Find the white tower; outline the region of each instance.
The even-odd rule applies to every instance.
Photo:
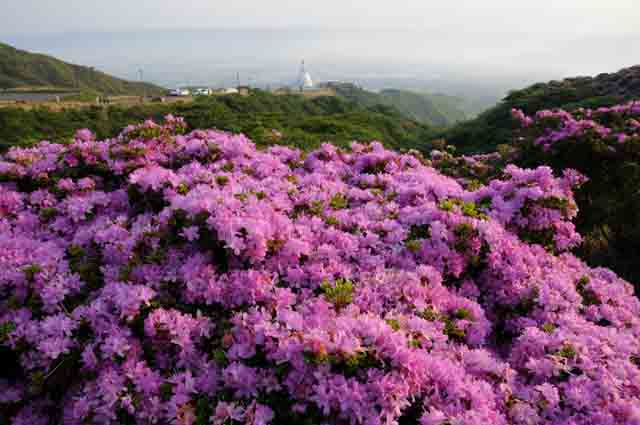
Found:
[[[298,86],[302,92],[303,90],[313,89],[314,85],[313,81],[310,75],[306,70],[305,67],[305,63],[303,59],[302,63],[299,77],[298,82]]]

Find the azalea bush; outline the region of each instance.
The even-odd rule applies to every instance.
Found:
[[[435,149],[431,151],[428,164],[434,167],[442,174],[455,178],[464,187],[469,190],[474,190],[501,174],[508,163],[500,153],[496,152],[488,154],[466,155],[457,155],[455,147],[451,145],[447,145],[445,150]]]
[[[567,167],[576,169],[590,178],[576,193],[576,199],[581,211],[576,222],[579,231],[585,236],[586,242],[577,253],[593,264],[606,265],[635,283],[640,292],[640,199],[640,108],[640,101],[619,105],[590,109],[581,108],[571,112],[563,110],[542,110],[530,116],[519,110],[511,112],[523,129],[515,134],[514,146],[519,152],[516,162],[525,167],[535,167],[542,164],[548,165],[558,172]]]
[[[308,154],[281,145],[258,151],[247,137],[213,130],[186,131],[183,120],[169,116],[162,125],[149,122],[127,128],[116,138],[98,141],[89,130],[81,130],[68,146],[44,141],[31,148],[12,148],[0,161],[0,421],[16,424],[336,424],[399,425],[542,424],[640,424],[640,305],[631,285],[606,269],[591,269],[569,252],[581,241],[572,223],[577,211],[572,190],[586,180],[574,170],[555,175],[550,168],[522,169],[511,165],[482,187],[468,188],[432,168],[419,155],[393,153],[376,142],[340,149],[328,144]]]

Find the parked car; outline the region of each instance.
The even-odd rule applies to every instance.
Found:
[[[210,96],[212,93],[211,89],[207,88],[199,88],[194,90],[194,95],[199,96],[197,95],[206,96]]]
[[[176,88],[178,89],[174,89],[170,90],[169,95],[172,96],[188,96],[191,94],[190,90],[182,88]]]

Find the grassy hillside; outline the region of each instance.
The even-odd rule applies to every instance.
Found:
[[[428,126],[405,117],[395,110],[384,106],[365,107],[338,97],[324,97],[313,99],[306,99],[299,96],[276,96],[260,91],[254,91],[250,97],[231,96],[203,98],[187,104],[149,104],[127,108],[115,106],[107,108],[95,107],[54,112],[45,109],[25,110],[10,108],[0,109],[0,151],[14,145],[28,145],[45,138],[49,140],[63,142],[72,136],[77,128],[87,127],[95,131],[100,138],[111,137],[125,126],[147,118],[160,118],[170,112],[184,117],[191,128],[215,128],[246,134],[259,144],[281,143],[311,150],[327,140],[344,146],[354,140],[379,140],[396,149],[408,149],[413,148],[426,150],[428,141],[434,138],[434,131]],[[273,131],[281,132],[281,136]]]
[[[0,43],[0,89],[10,89],[24,87],[42,87],[80,90],[100,93],[108,95],[141,95],[146,92],[149,96],[164,93],[164,89],[154,85],[122,80],[85,66],[74,65],[46,55],[32,53],[14,48],[8,45]]]
[[[499,144],[510,143],[514,124],[510,114],[511,108],[518,108],[529,114],[544,109],[559,108],[570,110],[585,106],[591,108],[619,103],[629,100],[640,98],[640,65],[609,74],[601,74],[595,77],[579,77],[545,83],[538,83],[524,89],[511,92],[503,101],[493,108],[479,115],[476,119],[462,123],[448,130],[442,135],[461,152],[485,152],[493,150]]]
[[[419,94],[427,99],[444,115],[454,122],[460,122],[477,113],[474,109],[470,101],[456,96],[451,96],[443,94],[423,92]]]
[[[417,93],[404,90],[387,89],[382,91],[380,94],[388,105],[394,106],[407,115],[419,121],[435,125],[444,126],[450,125],[456,122],[462,121],[466,118],[465,113],[456,106],[456,102],[452,98],[445,95],[437,95]]]
[[[407,117],[432,126],[447,126],[465,119],[465,113],[457,107],[454,99],[444,95],[435,95],[395,89],[387,89],[377,93],[365,90],[350,84],[342,84],[336,88],[338,95],[365,106],[384,105],[394,108]]]

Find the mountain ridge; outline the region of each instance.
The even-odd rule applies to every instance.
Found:
[[[640,64],[611,73],[602,73],[595,76],[581,76],[534,84],[519,90],[511,91],[502,101],[492,108],[480,114],[477,118],[459,124],[445,131],[442,136],[460,151],[469,153],[474,152],[487,152],[495,149],[497,145],[510,143],[514,123],[510,113],[513,108],[522,110],[525,114],[532,114],[539,110],[560,108],[567,110],[574,110],[581,107],[594,108],[613,105],[640,98]]]
[[[455,98],[442,95],[437,95],[400,89],[384,89],[378,92],[368,91],[353,84],[345,83],[334,87],[339,96],[367,107],[372,107],[376,105],[382,105],[394,108],[407,117],[428,125],[444,127],[466,119],[466,113],[455,106]]]
[[[18,89],[26,87],[35,88],[56,88],[64,90],[74,89],[74,90],[94,92],[107,95],[159,95],[164,93],[165,89],[154,84],[129,81],[115,77],[91,67],[73,64],[48,55],[21,50],[7,44],[0,42],[0,89]]]

